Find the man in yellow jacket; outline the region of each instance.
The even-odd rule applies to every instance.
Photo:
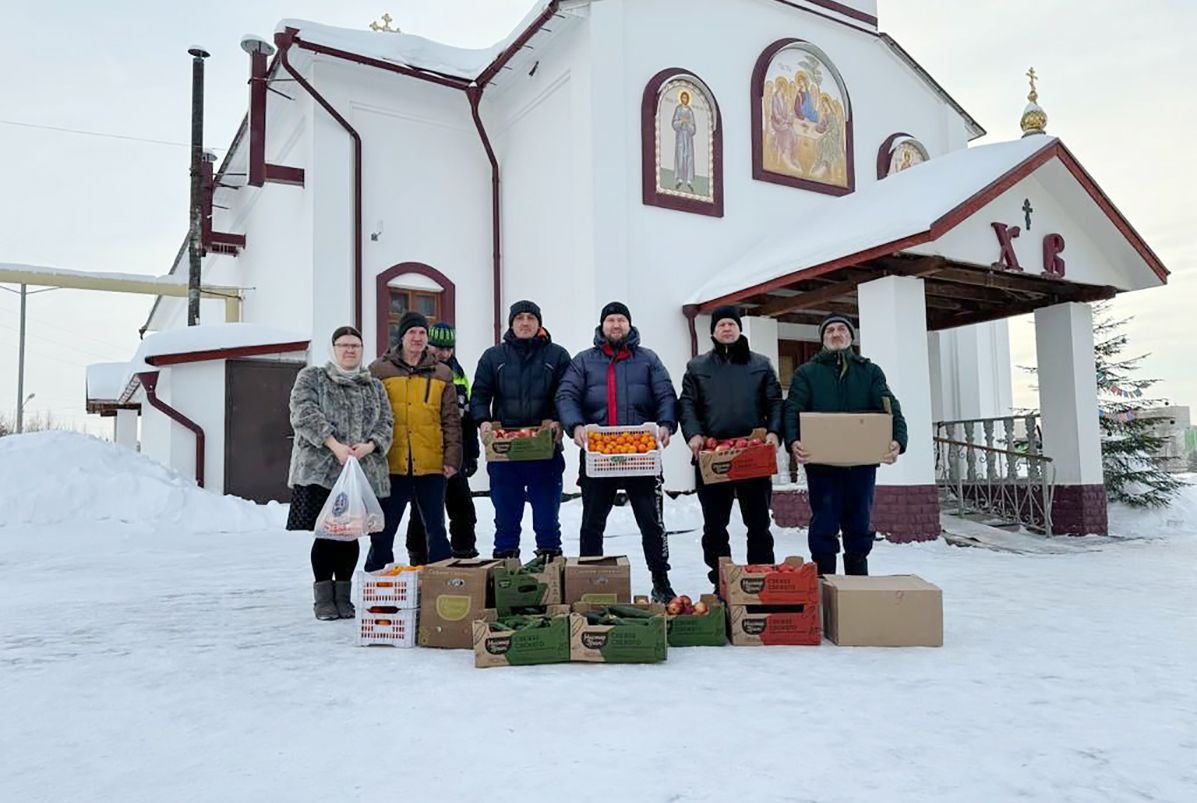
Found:
[[[461,423],[457,397],[451,370],[427,350],[428,320],[420,313],[408,312],[401,319],[399,327],[400,341],[370,365],[370,373],[382,381],[394,415],[394,436],[387,456],[391,485],[391,496],[381,500],[385,518],[384,531],[372,535],[365,570],[374,571],[393,561],[393,544],[396,531],[409,501],[417,508],[426,528],[428,561],[433,562],[451,557],[444,519],[445,482],[460,470],[462,459]]]

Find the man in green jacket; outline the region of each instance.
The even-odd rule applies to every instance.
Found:
[[[811,556],[818,566],[820,575],[835,573],[840,546],[838,536],[842,531],[845,574],[868,575],[867,559],[875,537],[870,524],[875,489],[876,465],[843,467],[812,464],[801,440],[800,412],[891,412],[893,419],[893,439],[883,462],[891,465],[907,447],[907,429],[898,401],[889,388],[882,369],[851,350],[855,335],[852,323],[842,315],[831,315],[819,327],[823,350],[794,372],[784,410],[784,425],[786,441],[797,461],[805,467],[812,515],[808,535]]]

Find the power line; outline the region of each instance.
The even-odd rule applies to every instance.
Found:
[[[134,136],[93,131],[8,120],[0,120],[0,124],[35,129],[121,140],[164,145],[191,148],[190,144],[186,143],[139,137]],[[226,149],[206,146],[208,150],[224,150]]]

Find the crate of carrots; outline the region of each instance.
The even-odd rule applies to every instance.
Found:
[[[635,426],[610,426],[588,425],[586,429],[585,464],[587,477],[647,476],[657,476],[662,472],[661,446],[657,438],[658,427],[654,422]]]

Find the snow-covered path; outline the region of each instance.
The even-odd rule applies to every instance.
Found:
[[[874,573],[916,572],[945,589],[945,646],[941,649],[791,648],[672,649],[666,664],[649,666],[572,665],[475,670],[469,652],[354,648],[351,622],[317,623],[312,617],[307,538],[277,529],[218,534],[189,527],[136,527],[116,521],[0,525],[0,800],[367,800],[886,801],[1031,799],[1049,801],[1192,800],[1197,786],[1197,514],[1197,496],[1191,488],[1175,517],[1120,516],[1117,525],[1145,537],[1070,555],[1013,555],[936,543],[916,546],[877,545]],[[685,594],[705,590],[697,530],[672,536],[675,587]],[[633,589],[648,588],[629,510],[614,511],[608,551],[633,554]],[[698,525],[697,503],[683,497],[666,508],[671,530]],[[778,531],[778,555],[806,553],[800,531]],[[572,501],[562,512],[574,553],[580,504]],[[742,557],[743,529],[733,535]]]

